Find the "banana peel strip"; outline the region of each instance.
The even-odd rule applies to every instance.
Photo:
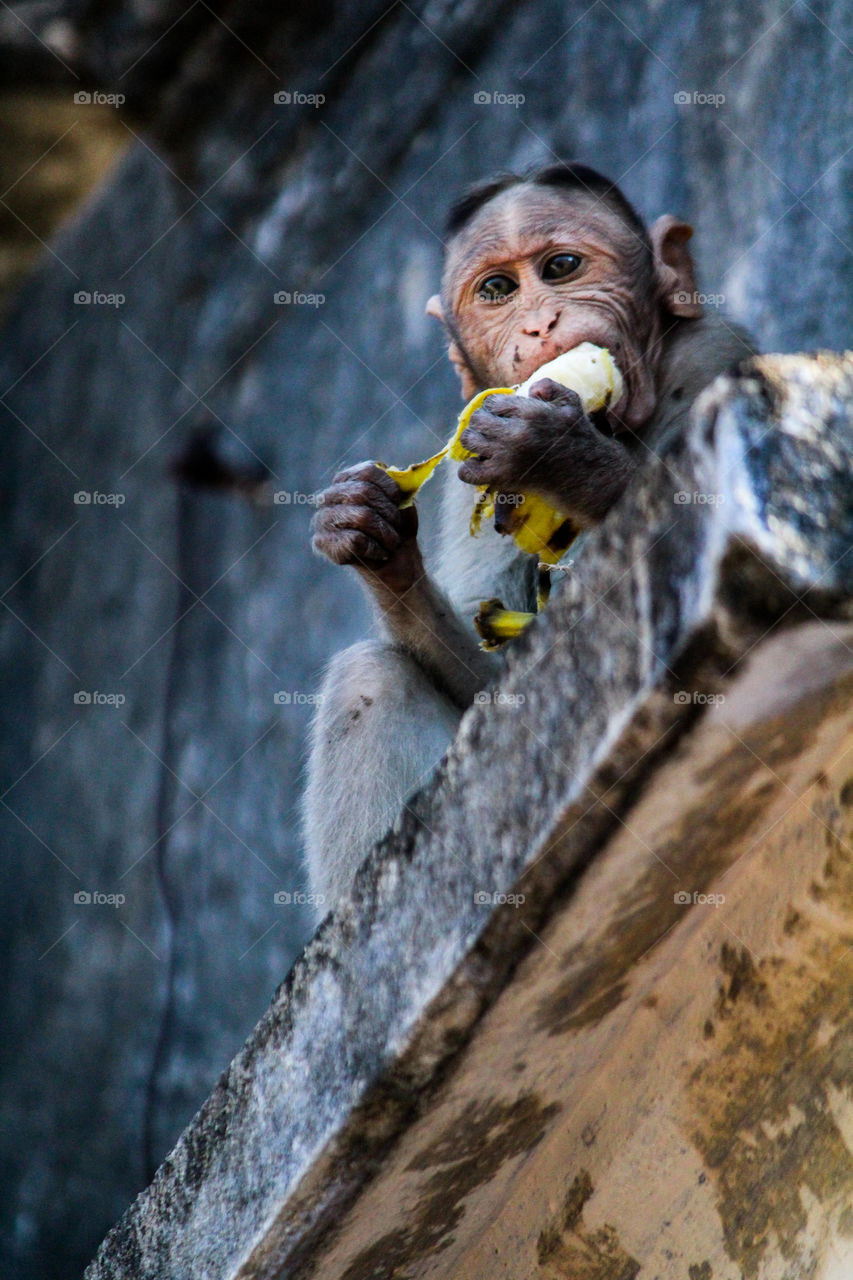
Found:
[[[491,599],[480,602],[479,610],[474,619],[474,627],[481,639],[480,647],[487,651],[497,650],[510,639],[517,637],[537,615],[531,612],[507,610],[500,599]]]
[[[439,464],[447,457],[458,462],[472,456],[472,452],[464,447],[460,441],[461,434],[467,427],[473,413],[481,407],[486,398],[494,394],[514,394],[517,388],[489,388],[477,394],[465,407],[459,416],[456,429],[443,449],[428,459],[415,463],[404,469],[395,468],[380,462],[376,464],[388,473],[407,496],[399,505],[403,508],[410,506],[422,485],[430,478]],[[481,494],[485,492],[486,486],[477,486]],[[480,513],[482,519],[482,503],[478,502]]]

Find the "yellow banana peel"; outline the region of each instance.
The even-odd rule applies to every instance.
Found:
[[[497,650],[508,640],[518,636],[546,606],[550,594],[551,584],[551,566],[547,563],[540,563],[538,574],[537,603],[537,613],[505,609],[502,600],[496,598],[480,601],[479,610],[474,619],[474,626],[481,639],[481,648],[487,651]]]
[[[376,463],[394,480],[407,496],[399,505],[403,508],[411,505],[419,489],[432,475],[439,463],[447,456],[456,461],[462,461],[471,456],[471,451],[462,446],[459,438],[468,425],[471,416],[482,404],[487,397],[493,394],[513,394],[516,388],[493,388],[478,393],[465,407],[459,417],[454,434],[442,450],[426,460],[412,464],[404,469],[395,468],[382,463]]]
[[[481,648],[488,651],[499,649],[508,640],[517,637],[537,615],[531,612],[507,610],[500,599],[491,599],[480,602],[479,610],[474,619],[474,626],[481,639]]]

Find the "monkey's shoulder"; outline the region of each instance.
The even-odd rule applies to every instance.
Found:
[[[687,424],[691,408],[702,391],[719,375],[734,372],[746,360],[758,353],[758,346],[745,328],[722,316],[708,313],[697,319],[680,320],[666,337],[657,380],[657,406],[655,414],[644,435],[645,446],[659,447]]]

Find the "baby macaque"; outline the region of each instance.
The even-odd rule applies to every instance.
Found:
[[[315,516],[314,549],[335,564],[353,567],[374,605],[384,638],[358,643],[332,659],[314,724],[303,814],[311,889],[334,907],[369,849],[387,831],[408,796],[425,782],[451,742],[463,712],[500,669],[500,656],[482,651],[472,621],[481,600],[498,597],[508,610],[535,611],[538,560],[485,522],[479,538],[470,537],[469,523],[478,485],[500,494],[536,494],[583,531],[603,521],[644,459],[684,425],[697,395],[714,377],[755,352],[749,336],[729,322],[702,314],[688,244],[693,228],[666,213],[647,228],[618,188],[590,168],[559,164],[527,177],[508,176],[474,187],[450,210],[441,291],[426,303],[449,337],[449,355],[466,401],[487,388],[516,387],[547,362],[587,342],[607,350],[621,375],[619,396],[590,417],[577,393],[548,378],[535,380],[527,395],[493,394],[473,413],[459,440],[470,457],[441,469],[444,486],[438,563],[425,567],[419,544],[417,511],[386,469],[369,460],[337,474]]]

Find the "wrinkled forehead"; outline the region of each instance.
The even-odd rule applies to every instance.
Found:
[[[453,302],[465,283],[485,270],[512,262],[543,250],[551,243],[580,248],[592,248],[618,256],[622,251],[629,254],[639,237],[609,205],[593,194],[582,191],[549,189],[530,184],[512,187],[500,193],[478,210],[457,236],[448,243],[442,285],[444,296]]]

